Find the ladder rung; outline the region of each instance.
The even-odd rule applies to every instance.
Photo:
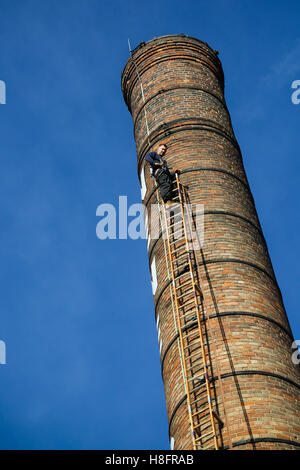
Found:
[[[184,297],[188,296],[193,294],[194,296],[194,289],[189,287],[187,287],[187,289],[186,293],[183,293],[179,295],[176,295],[176,296],[178,299]],[[193,314],[196,315],[196,313]]]
[[[207,371],[210,366],[211,365],[205,364],[204,363],[202,357],[202,353],[201,355],[199,355],[197,359],[196,360],[196,361],[200,361],[201,359],[201,364],[203,364],[203,367],[207,369]],[[187,368],[187,372],[189,370],[191,370],[191,368]],[[195,363],[192,367],[196,366],[196,365]],[[187,359],[186,359],[187,361],[189,360]]]
[[[182,320],[184,319],[186,322],[184,326],[186,326],[190,324],[194,324],[193,323],[198,320],[197,319],[196,315],[186,314],[184,314],[179,316],[179,319]]]
[[[192,283],[191,282],[191,279],[189,279],[189,280],[182,284],[177,287],[176,288],[177,291],[179,289],[182,288],[188,284]]]
[[[177,278],[178,281],[183,279],[187,274],[189,278],[189,281],[191,281],[192,277],[191,279],[191,274],[190,269],[188,269],[186,270],[185,271],[181,273],[179,278]]]
[[[186,295],[194,294],[195,290],[194,290],[193,286],[189,287],[188,287],[187,291],[182,294],[176,296],[178,300],[181,297],[188,296]]]
[[[187,297],[186,301],[187,300],[195,300],[193,301],[197,300],[196,297],[194,289],[189,289],[186,294],[183,294],[179,297]]]
[[[180,323],[182,324],[182,328],[183,328],[188,325],[187,324],[191,325],[197,322],[197,317],[193,313],[193,309],[191,309],[187,312],[181,311],[184,310],[185,305],[184,304],[185,300],[181,299],[178,301],[181,303],[178,307],[178,310],[181,310],[177,313],[181,314],[179,315]],[[191,293],[190,296],[192,295]]]
[[[175,207],[172,206],[168,206],[167,209],[165,206],[165,210],[167,211],[176,209],[174,208],[176,207],[180,207],[181,203],[182,204],[181,202],[177,202],[174,204]]]
[[[184,320],[188,323],[190,323],[189,327],[190,326],[193,324],[195,324],[195,328],[192,329],[194,330],[199,324],[198,319],[194,308],[189,308],[187,311],[183,312],[177,312],[181,315],[179,315],[180,320],[184,321]],[[187,301],[186,304],[179,307],[182,310],[188,303]],[[181,327],[184,328],[185,324]],[[188,335],[190,334],[188,333],[187,333]],[[200,337],[200,332],[199,335]]]
[[[190,333],[186,333],[185,329],[184,331],[185,325],[182,325],[182,333],[185,333],[185,338],[190,338],[188,337],[193,336],[193,333],[195,333],[195,329],[198,334],[197,337],[198,338],[200,342],[202,342],[205,347],[208,343],[206,335],[202,330],[202,338],[201,340],[200,334],[200,330],[201,324],[200,326],[198,322],[193,322],[192,324],[191,322],[189,326],[190,328],[193,323],[194,327]]]
[[[176,296],[177,299],[179,299],[183,297],[189,296],[189,295],[193,294],[193,299],[195,294],[193,293],[195,292],[193,288],[189,288],[191,289],[188,289],[185,293],[180,295],[181,296]]]
[[[202,396],[201,400],[199,397],[195,400],[192,402],[190,402],[190,406],[192,407],[196,402],[198,405],[199,406],[201,404],[201,406],[205,404],[206,402],[207,404],[207,394],[206,387],[205,387],[202,393],[205,393],[205,396]],[[199,403],[201,402],[199,401],[203,401],[203,403]]]
[[[190,373],[198,374],[199,372],[200,371],[204,371],[200,373],[204,376],[208,371],[208,367],[207,364],[203,364],[203,362],[201,359],[201,365],[202,363],[201,367],[200,364],[194,364],[193,366],[186,369],[187,372]],[[195,369],[194,373],[193,370],[193,369]]]
[[[194,307],[190,308],[189,309],[186,313],[191,310],[198,308],[202,307],[201,306],[197,301],[197,298],[194,293],[193,296],[193,297],[186,302],[186,303],[181,306],[181,308],[186,307],[192,303],[194,303]]]
[[[190,234],[188,233],[187,233],[181,214],[182,213],[178,213],[173,216],[170,216],[176,218],[176,222],[172,223],[168,223],[169,232],[170,236],[174,237],[176,233],[180,231],[183,235],[184,233],[185,238],[189,238],[186,236]]]
[[[196,321],[197,319],[197,315],[195,307],[191,307],[193,308],[190,308],[180,315],[180,318],[183,318],[192,317],[192,314]],[[181,308],[184,307],[186,307],[186,305],[182,305]],[[188,295],[191,295],[191,291],[190,294]]]
[[[172,242],[170,242],[170,245],[174,245],[174,244],[179,242],[183,240],[184,240],[185,243],[184,244],[186,243],[186,238],[184,237],[182,237]]]
[[[189,391],[190,394],[195,393],[199,388],[203,388],[204,386],[204,389],[200,392],[198,393],[204,393],[205,390],[205,394],[207,394],[206,389],[206,381],[203,381],[201,384],[197,385],[191,389]],[[199,401],[200,397],[198,395],[197,397],[193,403],[197,401]],[[209,386],[212,387],[212,384],[209,380]],[[211,401],[215,400],[215,398],[213,397],[211,397]],[[207,402],[207,398],[206,396],[206,400]],[[203,398],[205,398],[204,396]]]
[[[198,306],[195,305],[187,310],[186,311],[185,313],[187,314],[188,312],[192,313],[190,312],[194,311],[196,315],[197,308],[199,305],[199,309],[201,305],[199,304],[196,305]]]
[[[184,239],[185,241],[186,237],[185,234],[183,234],[180,227],[171,232],[171,230],[169,231],[168,236],[169,241],[170,245],[173,244],[175,243],[173,242],[178,242]]]
[[[211,436],[206,438],[207,437],[202,438],[202,450],[215,449],[215,447],[213,439],[218,436],[216,435],[218,434],[212,434]],[[204,438],[204,443],[203,441]]]
[[[199,360],[201,357],[202,362],[204,363],[202,355],[201,342],[199,342],[199,344],[194,343],[196,344],[188,345],[190,346],[190,350],[189,355],[184,355],[184,357],[188,362],[188,360],[193,361]],[[188,349],[188,346],[185,346],[184,349]],[[206,364],[209,365],[209,364],[210,363]],[[183,351],[186,352],[188,351]],[[193,348],[194,346],[194,350]]]
[[[174,264],[173,269],[178,271],[180,270],[182,270],[175,275],[179,275],[181,276],[185,275],[187,273],[190,275],[189,261],[186,259],[185,259],[181,262],[177,263],[177,265],[175,265],[175,261],[178,261],[175,259],[173,263]],[[184,272],[182,272],[183,268],[184,270]]]
[[[179,307],[181,308],[185,308],[186,306],[192,304],[190,303],[195,303],[195,296],[193,296],[193,298],[189,300]]]
[[[195,442],[194,445],[201,450],[204,450],[209,449],[207,450],[211,449],[214,449],[214,447],[208,447],[206,448],[200,443]]]
[[[188,356],[184,356],[186,360],[186,361],[191,360],[192,360],[194,354],[195,355],[196,355],[200,353],[199,358],[201,358],[203,362],[202,354],[201,343],[197,344],[194,344],[190,346],[190,350],[191,350],[189,355]],[[193,346],[196,346],[195,349],[192,349]],[[185,349],[188,349],[186,346]],[[184,353],[186,352],[188,351],[184,351]]]
[[[200,421],[200,425],[196,427],[200,428],[197,433],[200,439],[204,439],[204,438],[208,440],[209,438],[205,437],[211,434],[213,435],[217,435],[213,432],[213,426],[214,422],[213,419],[209,418],[204,421],[206,422],[202,424]],[[202,436],[199,434],[202,433],[202,434]],[[205,431],[205,434],[203,434],[204,433]]]
[[[185,311],[185,314],[190,314],[192,311],[196,311],[196,309],[201,307],[198,303],[197,305],[192,307]],[[205,321],[200,318],[200,321],[201,323]]]
[[[176,259],[172,262],[174,273],[174,277],[181,275],[183,270],[186,271],[190,270],[189,269],[189,261],[185,258],[176,264]]]
[[[175,251],[171,251],[171,261],[173,268],[178,270],[181,269],[181,270],[185,268],[186,269],[190,270],[190,267],[189,252],[187,251],[185,246],[183,246],[179,249]],[[179,273],[175,274],[174,272],[174,276],[176,279],[176,277]]]
[[[202,399],[204,400],[204,398],[206,403],[207,401],[207,394],[206,385],[207,384],[203,383],[199,385],[190,390],[189,389],[189,394],[196,393],[197,390],[198,395],[201,394],[203,394],[204,395]],[[189,404],[191,404],[197,402],[199,402],[200,398],[200,396],[197,396],[197,399],[193,402]],[[202,388],[202,390],[198,390]]]
[[[189,394],[195,393],[197,390],[199,393],[199,389],[204,389],[200,392],[202,393],[205,393],[205,397],[202,398],[205,398],[205,402],[207,402],[207,394],[206,385],[205,381],[200,384],[194,387],[193,389],[189,390]],[[197,400],[197,402],[199,398],[198,396]]]
[[[199,362],[192,365],[185,370],[190,371],[194,369],[195,369],[194,374],[197,371],[198,372],[203,369],[204,370],[206,369],[206,365],[202,362],[204,361],[202,359],[200,363],[200,360]]]
[[[184,339],[185,337],[185,339],[190,337],[191,336],[196,333],[197,335],[198,331],[198,328],[194,328],[191,333],[182,332],[185,333]],[[200,342],[200,336],[197,336],[197,337],[199,340]],[[187,345],[186,347],[188,347]]]
[[[200,336],[196,335],[193,338],[193,334],[186,334],[186,330],[187,330],[193,327],[193,330],[196,324],[194,319],[186,320],[186,322],[182,324],[183,320],[181,322],[181,327],[183,341],[184,340],[189,342],[185,347],[187,350],[189,346],[191,350],[193,346],[197,346],[194,343],[196,339],[199,339],[200,341]]]
[[[206,338],[207,337],[204,337],[201,339],[199,331],[199,327],[198,329],[195,325],[195,322],[190,321],[187,325],[182,325],[182,327],[183,339],[187,339],[192,342],[188,344],[184,347],[187,349],[196,346],[196,344],[193,344],[195,339],[199,340],[199,344],[204,346],[205,347],[209,344]],[[186,333],[184,329],[185,327],[189,327],[189,329],[192,325],[196,327],[193,328],[193,331],[190,333]],[[195,338],[192,340],[189,338],[193,337],[193,333],[195,334]],[[198,322],[197,325],[198,327]]]
[[[176,265],[176,263],[173,263],[173,266],[175,280],[178,276],[185,276],[186,273],[190,274],[189,269],[189,263],[187,259],[184,259]]]
[[[184,253],[181,257],[180,255],[180,261],[178,261],[179,257],[172,260],[172,264],[174,272],[174,277],[175,277],[181,274],[183,270],[185,271],[189,271],[190,267],[189,265],[189,261],[186,253],[183,257]]]
[[[184,256],[188,257],[188,253],[190,252],[185,251],[183,252],[178,256],[176,256],[173,260],[172,258],[172,263],[174,263],[178,261],[178,260]],[[187,261],[187,265],[189,263],[188,259]]]
[[[194,364],[194,365],[186,369],[186,371],[190,373],[191,372],[195,374],[197,374],[201,371],[203,370],[204,372],[203,371],[202,375],[205,375],[205,371],[206,369],[205,365],[200,366],[200,364]]]
[[[203,376],[206,374],[202,374],[201,377],[194,377],[196,376],[192,377],[186,376],[186,378],[188,382],[193,381],[205,381],[205,377]]]
[[[192,417],[200,414],[208,409],[209,409],[210,405],[209,404],[201,410],[198,411],[190,415],[192,416]]]
[[[171,250],[172,260],[175,260],[179,258],[181,256],[179,255],[178,257],[178,253],[184,253],[186,254],[191,253],[186,249],[186,245],[185,243],[174,249],[173,247]]]
[[[194,351],[196,351],[201,348],[201,344],[200,340],[199,342],[194,341],[194,343],[183,347],[185,348],[183,349],[187,349],[188,351],[189,347],[191,350],[194,346],[196,348],[194,349],[193,349],[189,357],[189,358],[193,355]],[[210,366],[210,362],[208,361],[207,360],[206,364],[209,368]],[[204,348],[206,347],[208,343],[205,343],[203,344]],[[188,361],[188,357],[187,356],[183,356],[187,359]],[[201,351],[202,353],[202,348]],[[198,346],[199,344],[199,348]],[[206,351],[205,352],[206,354]]]
[[[172,258],[173,260],[175,256],[179,257],[176,255],[184,250],[186,254],[190,254],[191,256],[191,250],[187,249],[186,244],[184,243],[177,247],[173,246],[170,251],[171,251]]]
[[[193,306],[187,310],[186,311],[185,313],[187,314],[193,311],[194,309],[195,313],[201,308],[202,308],[202,305],[200,304],[196,304],[198,305]],[[207,320],[200,317],[199,316],[200,320],[200,323],[203,324]]]
[[[196,348],[197,353],[193,355],[193,351],[190,356],[184,356],[186,360],[194,360],[192,359],[196,360],[200,358],[202,358],[202,350],[197,351],[197,350]],[[203,360],[202,361],[203,363]]]
[[[170,230],[169,234],[169,240],[170,244],[177,241],[177,242],[184,239],[185,241],[186,237],[184,233],[183,234],[180,226],[173,231]]]
[[[203,423],[204,422],[194,423],[193,424],[193,428],[194,430],[200,428],[198,427],[204,426],[202,427],[206,426],[207,429],[207,424],[210,423],[212,424],[211,419],[209,419],[207,420]],[[202,431],[203,433],[203,430]],[[199,433],[198,434],[199,436]]]
[[[191,243],[191,239],[187,237],[186,236],[182,231],[180,227],[179,228],[175,228],[177,229],[171,233],[169,237],[169,240],[172,240],[172,243],[173,245],[177,242],[184,240],[188,242],[189,243]],[[170,243],[171,245],[171,242]]]
[[[199,443],[195,443],[196,446],[200,448],[200,450],[216,450],[216,448],[214,444],[212,443],[208,446],[203,446],[203,445]]]
[[[186,247],[187,245],[187,241],[185,236],[181,236],[179,237],[172,240],[174,241],[169,241],[170,246],[172,254],[177,251],[183,246]],[[192,250],[188,250],[189,252]]]
[[[197,343],[195,342],[192,344],[188,344],[183,348],[186,349],[191,348],[197,344],[194,343]],[[201,343],[200,338],[198,335],[197,337],[195,337],[193,341],[196,340],[197,340],[197,341],[201,347]],[[185,339],[191,338],[189,337],[192,335],[186,335],[182,338]]]
[[[207,407],[208,406],[207,404],[207,399],[205,402],[201,403],[201,406],[203,410],[205,410],[206,413],[208,409]],[[201,411],[199,412],[194,409],[193,410],[191,406],[191,412],[193,412],[192,417],[193,417],[200,413],[201,414],[202,412]],[[199,419],[201,419],[200,417],[199,415]]]
[[[185,313],[181,315],[180,318],[184,318],[182,317],[186,316],[194,314],[195,318],[195,321],[198,317],[197,316],[197,311],[198,303],[196,308],[195,306],[191,308],[190,308],[184,312]],[[203,319],[202,321],[200,317],[200,321],[199,324],[203,322]]]
[[[202,431],[202,432],[208,429],[210,425],[211,427],[212,425],[212,420],[210,416],[210,413],[208,413],[205,420],[201,418],[198,418],[202,421],[195,427],[201,427]]]
[[[191,359],[195,351],[198,352],[198,349],[200,353],[201,351],[201,357],[202,355],[202,350],[199,348],[201,348],[201,344],[199,341],[199,344],[190,344],[189,346],[185,346],[184,349],[190,349],[188,348],[192,349],[193,346],[196,346],[196,348],[192,350],[189,356],[184,356],[186,360],[187,360]]]
[[[214,444],[206,447],[201,446],[201,449],[204,450],[216,450],[216,448]]]
[[[188,329],[197,324],[197,317],[194,315],[184,313],[183,315],[179,315],[180,323],[183,333],[185,333],[185,330]],[[182,304],[180,307],[180,304],[178,310],[184,308],[184,307]]]
[[[189,390],[189,394],[195,393],[196,395],[196,396],[192,402],[190,402],[190,405],[193,406],[197,403],[197,406],[202,406],[206,404],[208,402],[207,397],[207,391],[206,384],[203,382],[204,383],[200,384],[200,390],[196,393],[196,390],[199,389],[199,386],[192,388],[194,389]],[[215,400],[214,395],[212,395],[211,398],[211,402],[213,402]]]
[[[184,330],[184,325],[182,326],[182,333],[186,334],[184,336],[185,339],[190,337],[194,335],[195,334],[197,334],[197,338],[199,339],[199,342],[201,342],[200,332],[199,330],[199,326],[198,321],[197,323],[190,333],[186,333],[186,331]],[[206,338],[203,338],[203,345],[207,345]],[[203,333],[202,334],[204,337]],[[190,344],[189,346],[191,346]],[[188,345],[187,346],[188,348]]]
[[[181,220],[178,221],[173,224],[169,224],[168,226],[169,228],[173,228],[174,227],[180,223],[182,224],[182,217]]]
[[[205,434],[200,437],[196,438],[195,441],[202,440],[207,436],[210,435],[212,435],[212,437],[217,437],[217,436],[213,430]]]
[[[188,355],[192,356],[194,352],[199,350],[200,353],[201,344],[200,340],[199,342],[194,341],[194,343],[189,345],[184,346],[183,349],[188,351],[190,354]],[[199,344],[199,348],[198,346]],[[190,352],[189,350],[190,348]],[[185,350],[184,352],[186,352]],[[184,357],[186,357],[185,355]],[[195,349],[192,349],[193,348]],[[202,349],[201,350],[202,352]]]
[[[200,364],[200,362],[194,364],[186,369],[187,371],[191,371],[190,370],[199,368],[199,370],[204,370],[206,369],[206,365],[203,361],[202,359]],[[202,365],[201,366],[201,367],[198,366]],[[196,372],[195,370],[194,374]]]
[[[182,218],[173,224],[168,224],[170,236],[171,236],[174,238],[178,233],[182,233],[185,238],[192,238],[187,236],[188,235],[189,235],[186,231]],[[179,218],[177,214],[176,216],[178,218]]]

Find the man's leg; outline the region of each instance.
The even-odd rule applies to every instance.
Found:
[[[174,172],[170,172],[170,180],[172,188],[172,200],[178,196],[178,191],[176,191],[177,187],[176,177],[176,173]]]
[[[170,201],[172,198],[172,180],[168,173],[164,172],[162,172],[156,179],[160,189],[161,196],[164,202]]]

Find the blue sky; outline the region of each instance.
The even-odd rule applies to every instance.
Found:
[[[181,33],[199,38],[219,51],[225,74],[225,94],[235,133],[241,148],[248,178],[295,339],[300,339],[300,322],[298,314],[299,241],[298,193],[299,179],[299,127],[300,105],[291,104],[292,82],[300,78],[299,2],[216,0],[210,4],[206,1],[120,1],[104,2],[93,0],[0,0],[1,21],[0,36],[0,78],[7,86],[6,104],[0,106],[1,163],[0,186],[1,245],[0,339],[6,342],[7,364],[0,366],[0,449],[169,449],[168,428],[145,240],[99,240],[96,236],[96,208],[103,203],[118,204],[119,195],[127,195],[129,205],[140,201],[132,123],[120,90],[120,77],[128,55],[128,36],[133,47],[156,36]]]

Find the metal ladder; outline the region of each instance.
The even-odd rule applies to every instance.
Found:
[[[163,210],[165,230],[167,237],[168,253],[171,277],[173,297],[175,308],[177,327],[179,334],[179,343],[181,351],[188,410],[193,446],[193,450],[219,450],[219,441],[220,431],[224,424],[216,411],[216,399],[214,385],[212,379],[211,354],[208,342],[208,322],[204,316],[203,295],[197,277],[197,261],[194,250],[194,244],[191,238],[193,223],[191,213],[185,210],[187,199],[186,190],[180,182],[176,172],[174,204],[168,208],[163,204]],[[169,221],[166,213],[170,211]]]

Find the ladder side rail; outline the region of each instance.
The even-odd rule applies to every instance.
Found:
[[[201,321],[199,311],[199,305],[197,300],[195,283],[192,266],[190,252],[188,255],[188,259],[192,282],[195,294],[194,298],[197,317],[198,327],[200,337],[201,347],[203,358],[205,365],[207,365],[207,355],[203,343],[203,334],[201,326]],[[218,445],[216,433],[215,423],[215,419],[213,413],[212,407],[211,396],[210,383],[207,368],[204,375],[208,401],[209,405],[210,419],[214,437],[214,442],[216,450],[218,450]],[[178,190],[179,198],[181,205],[181,211],[183,223],[183,229],[185,234],[186,240],[186,248],[189,253],[190,249],[188,245],[187,230],[184,214],[184,203],[181,190],[181,185],[179,179],[178,174],[176,174],[176,179]]]
[[[229,448],[232,449],[232,441],[228,420],[225,403],[224,391],[221,376],[219,364],[215,350],[214,341],[211,341],[211,349],[212,349],[216,367],[217,376],[219,381],[222,399],[224,412],[225,424],[227,431],[227,435],[229,444]],[[186,212],[188,213],[187,217],[190,228],[192,234],[192,227],[194,226],[197,239],[198,246],[201,251],[201,245],[194,218],[192,213],[190,216],[189,211]],[[184,201],[189,204],[189,197],[187,193],[185,188],[183,186]],[[211,331],[211,324],[210,319],[207,313],[207,326],[209,331]],[[205,299],[203,295],[202,301],[204,308],[204,312],[207,312]],[[200,281],[200,285],[203,285],[202,277],[199,269],[198,273]],[[195,253],[196,262],[198,258]],[[198,263],[195,264],[198,266]],[[219,419],[219,417],[216,418]]]
[[[163,226],[162,216],[161,205],[158,194],[158,186],[154,178],[153,176],[153,178],[157,189],[156,192],[156,198],[158,206],[159,214],[159,219],[161,230],[161,235],[163,239],[164,252],[168,278],[171,282],[173,285],[173,281],[170,272],[168,260],[168,255],[166,247],[166,243],[164,235]],[[170,284],[171,289],[170,289],[172,309],[173,320],[176,334],[179,336],[178,328],[177,324],[176,317],[174,302],[174,293],[172,288]],[[182,353],[180,347],[179,341],[177,341],[177,344],[178,348],[181,367],[181,371],[183,379],[184,386],[185,392],[187,395],[186,384],[184,378],[184,371]]]
[[[183,357],[185,360],[184,354],[184,341],[183,337],[182,328],[179,319],[179,313],[178,302],[176,294],[175,283],[175,277],[174,268],[172,262],[172,253],[170,244],[169,242],[170,238],[165,206],[164,208],[164,217],[165,227],[167,235],[167,243],[171,269],[172,283],[175,301],[175,305],[177,314],[176,318],[179,335],[180,345]],[[183,361],[184,375],[184,379],[186,391],[188,409],[188,413],[190,422],[192,439],[193,443],[193,447],[195,450],[196,444],[195,437],[193,427],[193,421],[191,415],[190,392],[190,387],[186,377],[187,377],[187,373],[185,361],[184,359]]]

